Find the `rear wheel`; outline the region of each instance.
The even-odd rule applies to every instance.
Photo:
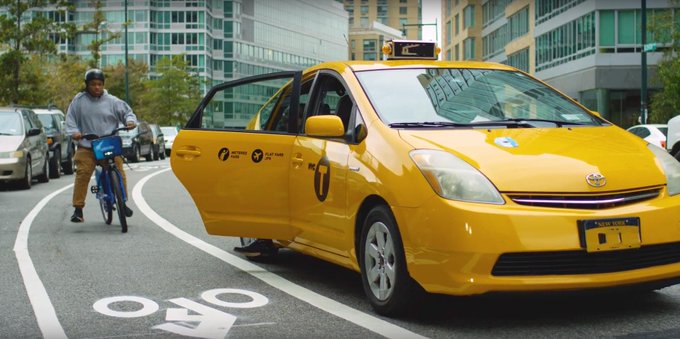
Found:
[[[55,149],[54,152],[54,157],[50,159],[49,166],[50,178],[59,178],[61,174],[61,150],[59,149]]]
[[[420,295],[421,290],[408,274],[402,241],[393,216],[388,207],[381,205],[373,208],[367,215],[362,228],[360,250],[360,260],[362,280],[364,291],[376,312],[383,315],[392,316],[403,314],[411,307]]]
[[[122,191],[122,184],[118,173],[112,170],[109,173],[111,188],[114,195],[117,213],[120,221],[123,233],[126,233],[128,229],[126,217],[125,213],[126,207]]]
[[[159,157],[162,161],[163,160],[166,158],[166,152],[164,144],[160,144],[159,149]]]

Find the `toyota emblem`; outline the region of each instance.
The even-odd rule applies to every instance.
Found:
[[[595,187],[602,187],[606,185],[606,178],[602,175],[598,173],[591,173],[586,176],[586,181],[590,186]]]

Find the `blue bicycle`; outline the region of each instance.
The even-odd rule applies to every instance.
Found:
[[[92,141],[92,148],[97,161],[96,174],[96,186],[91,186],[91,192],[95,194],[100,203],[101,210],[104,220],[107,225],[111,224],[114,210],[117,211],[118,217],[122,228],[122,232],[126,233],[128,229],[125,212],[127,199],[122,176],[115,162],[114,157],[123,155],[121,137],[115,134],[121,130],[126,130],[127,126],[115,130],[109,135],[101,137],[91,134],[82,137]]]

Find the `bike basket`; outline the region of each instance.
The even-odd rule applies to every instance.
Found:
[[[92,141],[92,148],[94,152],[96,160],[102,160],[109,159],[122,155],[122,142],[120,136],[111,136],[103,138]]]

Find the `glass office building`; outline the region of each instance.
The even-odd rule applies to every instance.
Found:
[[[442,0],[442,10],[444,26],[442,50],[447,60],[481,60],[505,63],[534,75],[552,85],[614,123],[623,127],[628,127],[636,123],[640,115],[641,60],[642,45],[640,1],[594,0]],[[662,20],[669,20],[676,23],[675,29],[680,29],[680,11],[673,9],[670,2],[665,0],[647,0],[647,28],[655,27]],[[660,87],[655,77],[657,65],[661,58],[666,42],[663,37],[655,37],[648,31],[646,42],[657,42],[658,48],[647,54],[648,74],[648,86],[651,94]]]
[[[158,60],[166,56],[184,54],[188,63],[209,87],[215,84],[252,75],[284,70],[298,70],[325,61],[347,59],[348,44],[346,38],[348,31],[348,16],[341,2],[329,0],[189,0],[185,1],[165,0],[127,0],[128,22],[127,46],[129,58],[148,63],[152,77]],[[95,39],[118,33],[120,37],[106,43],[101,48],[101,66],[114,65],[125,61],[125,40],[123,36],[126,4],[124,0],[102,0],[100,10],[104,16],[104,21],[97,30],[81,31],[74,39],[58,41],[59,52],[80,55],[86,59],[92,56],[87,46]],[[75,10],[62,17],[47,9],[41,11],[59,21],[75,22],[79,28],[92,22],[95,14],[94,2],[89,0],[73,1]],[[233,127],[245,126],[250,118],[238,103],[233,107],[223,107],[224,114],[214,116],[214,124]],[[251,88],[254,93],[265,89]]]

